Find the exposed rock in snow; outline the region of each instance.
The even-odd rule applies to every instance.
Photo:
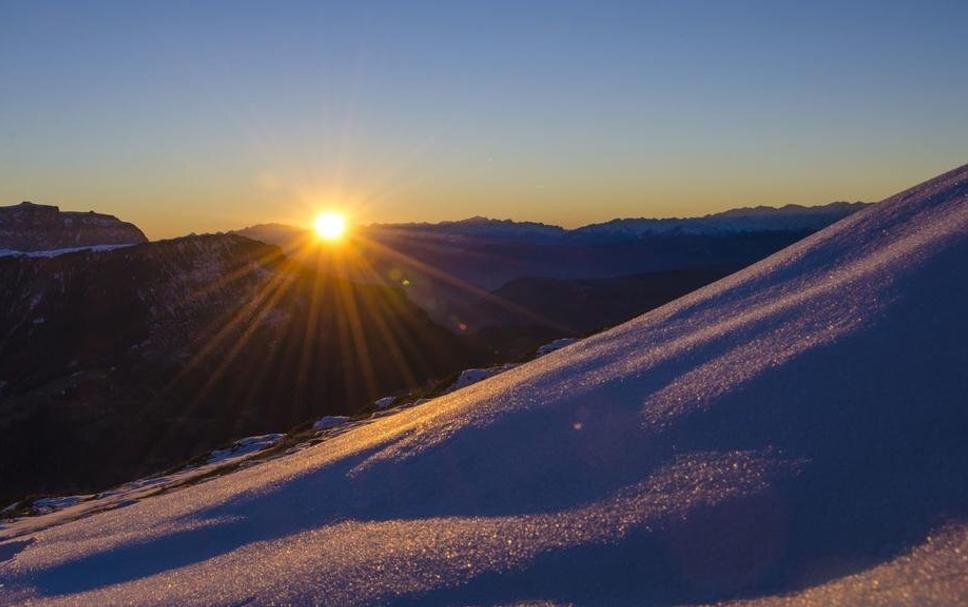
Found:
[[[385,417],[396,414],[398,412],[394,409],[386,409],[382,410],[378,410],[372,413],[370,416],[371,419],[375,419]]]
[[[391,407],[397,400],[397,396],[387,396],[379,399],[373,403],[374,408],[382,410]]]
[[[238,440],[229,448],[220,450],[212,451],[208,459],[208,463],[214,463],[223,462],[231,458],[235,458],[243,456],[269,448],[279,442],[286,435],[279,433],[270,434],[248,437]]]
[[[0,545],[0,601],[60,604],[522,604],[680,605],[747,597],[812,605],[865,603],[899,605],[960,605],[968,592],[962,530],[968,511],[968,413],[963,396],[968,392],[968,280],[962,280],[968,249],[968,165],[864,210],[754,266],[614,329],[428,403],[366,424],[285,457],[107,513],[20,535]],[[954,532],[939,530],[944,520],[954,520]]]
[[[560,338],[539,347],[536,352],[537,356],[542,356],[565,347],[574,343],[579,340],[573,338]]]
[[[81,502],[94,496],[91,495],[81,495],[77,496],[51,497],[36,499],[31,504],[31,509],[38,513],[43,514],[54,512]]]
[[[313,427],[314,430],[325,430],[340,426],[348,422],[350,418],[347,416],[326,416],[314,422]]]
[[[499,374],[518,366],[515,364],[507,364],[498,366],[486,368],[477,368],[467,369],[461,372],[455,382],[446,389],[444,393],[455,391]]]

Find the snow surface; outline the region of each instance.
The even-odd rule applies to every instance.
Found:
[[[942,605],[964,604],[968,585],[964,555],[968,412],[968,314],[968,165],[858,213],[752,267],[597,336],[414,408],[361,425],[292,454],[206,482],[50,528],[9,526],[0,547],[0,603],[196,605],[285,604],[595,604],[674,605],[746,598],[757,604],[843,604]],[[950,517],[955,527],[939,528],[935,515]]]
[[[925,542],[910,552],[871,569],[789,595],[728,603],[732,607],[757,607],[840,606],[893,607],[897,605],[968,605],[968,589],[964,580],[968,572],[968,525],[960,524],[942,528],[928,537]]]

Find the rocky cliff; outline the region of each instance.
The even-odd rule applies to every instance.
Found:
[[[134,224],[124,222],[113,216],[92,212],[64,212],[55,206],[23,202],[17,205],[0,206],[0,248],[21,251],[34,251],[102,245],[133,244],[148,242],[145,234]]]

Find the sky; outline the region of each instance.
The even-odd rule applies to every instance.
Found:
[[[658,2],[263,1],[52,2],[0,0],[0,205],[32,200],[71,210],[96,209],[138,223],[153,239],[275,221],[306,224],[321,209],[343,209],[359,222],[438,221],[480,215],[574,226],[620,217],[700,215],[738,206],[880,199],[968,160],[968,2],[680,1]]]

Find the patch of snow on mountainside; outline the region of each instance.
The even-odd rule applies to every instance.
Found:
[[[907,557],[930,593],[887,589],[882,596],[890,605],[957,604],[968,590],[958,538],[922,549],[942,520],[968,517],[967,448],[968,288],[968,165],[862,211],[743,271],[603,333],[427,403],[346,431],[321,444],[191,487],[0,543],[0,603],[193,605],[282,604],[582,604],[679,605],[740,598],[773,602],[772,593],[827,591],[804,604],[851,603],[851,577],[887,567],[904,577]]]
[[[313,422],[313,430],[327,430],[346,424],[351,419],[347,416],[325,416]]]
[[[389,408],[395,404],[398,399],[396,396],[387,396],[376,400],[373,404],[375,408],[380,410]]]
[[[0,257],[18,256],[35,257],[44,257],[48,258],[71,253],[82,252],[104,252],[134,246],[133,244],[115,244],[111,245],[94,245],[34,251],[20,251],[8,249],[0,249]]]

